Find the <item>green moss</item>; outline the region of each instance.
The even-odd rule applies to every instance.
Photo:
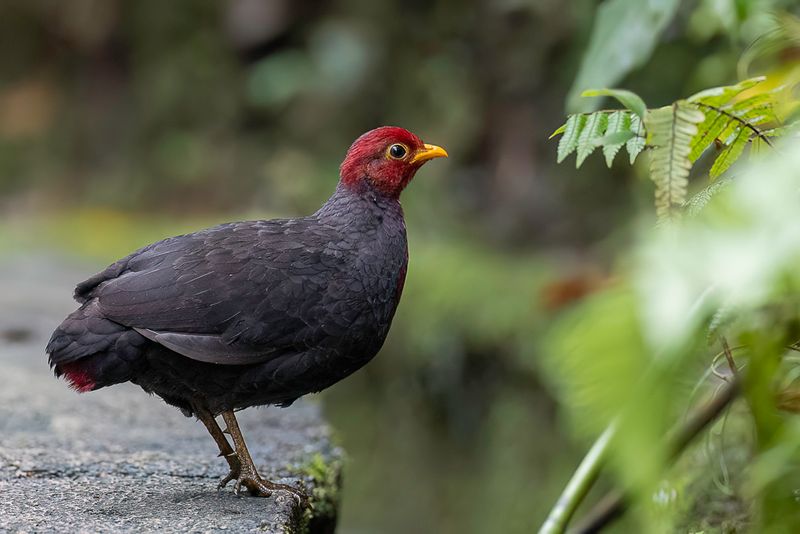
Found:
[[[321,454],[315,453],[304,465],[289,467],[294,474],[300,476],[307,486],[311,488],[310,497],[310,506],[303,511],[301,516],[297,518],[296,528],[286,534],[314,534],[334,532],[335,530],[340,503],[342,461],[337,456],[328,460]]]

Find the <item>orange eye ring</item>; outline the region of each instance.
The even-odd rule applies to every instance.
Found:
[[[408,155],[409,151],[408,147],[404,144],[400,143],[394,143],[388,147],[386,151],[386,156],[388,159],[401,160],[405,158]]]

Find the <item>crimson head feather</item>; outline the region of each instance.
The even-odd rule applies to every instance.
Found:
[[[367,132],[353,142],[340,168],[340,178],[343,184],[355,188],[370,185],[389,196],[397,198],[414,176],[417,170],[428,160],[440,157],[447,157],[447,152],[441,147],[424,143],[418,136],[403,128],[390,126],[383,126]]]

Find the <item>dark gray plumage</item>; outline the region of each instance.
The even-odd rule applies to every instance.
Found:
[[[329,201],[315,214],[306,218],[231,223],[157,242],[129,255],[77,286],[75,296],[82,305],[54,333],[47,349],[57,374],[71,372],[71,364],[79,361],[89,383],[78,381],[78,389],[94,389],[129,380],[191,414],[193,403],[200,402],[214,413],[261,404],[289,404],[303,394],[319,391],[355,371],[375,355],[385,339],[400,296],[407,260],[405,227],[399,202],[365,189],[357,192],[341,185]]]

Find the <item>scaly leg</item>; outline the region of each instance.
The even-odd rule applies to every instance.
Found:
[[[302,505],[306,505],[308,501],[307,497],[302,491],[287,485],[273,483],[261,478],[257,471],[251,456],[248,450],[233,411],[226,411],[221,414],[227,426],[227,430],[230,434],[233,440],[237,455],[241,465],[240,472],[234,487],[234,492],[239,495],[242,484],[254,495],[264,497],[270,496],[273,491],[282,490],[289,492]]]
[[[198,418],[206,427],[208,431],[217,444],[220,452],[219,456],[225,457],[231,471],[223,478],[219,481],[218,488],[223,488],[226,484],[232,480],[238,480],[241,472],[241,464],[236,452],[231,447],[211,412],[202,408],[195,407],[195,412]]]

